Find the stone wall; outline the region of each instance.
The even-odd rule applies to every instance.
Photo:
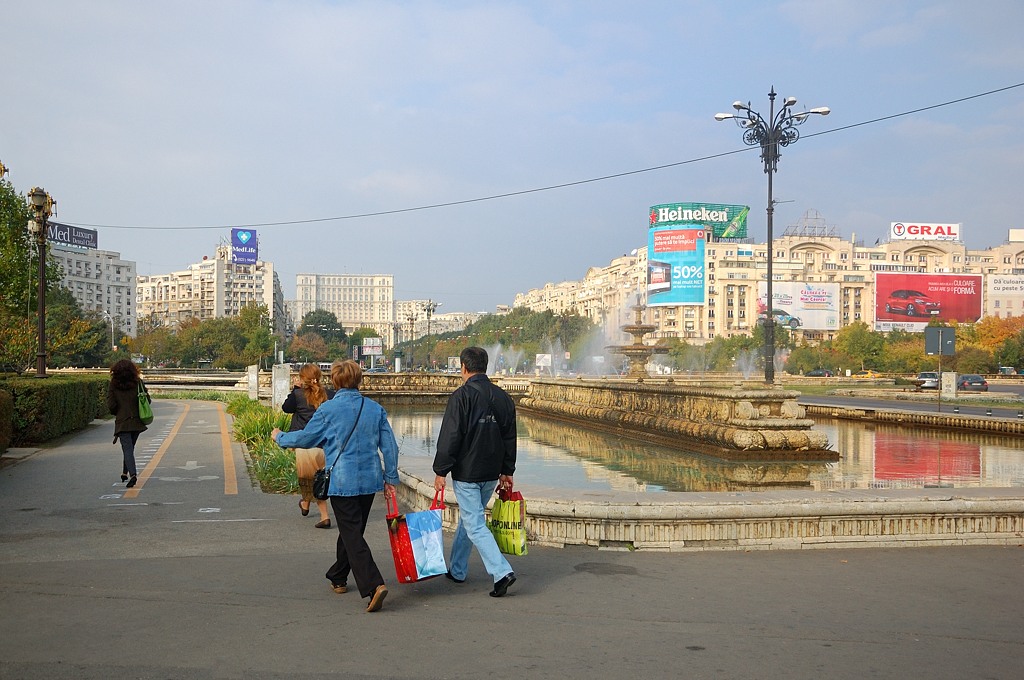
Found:
[[[678,493],[630,494],[621,492],[580,494],[569,491],[549,489],[526,492],[527,532],[530,544],[558,547],[577,545],[616,550],[647,550],[685,552],[712,550],[751,550],[958,545],[1021,545],[1024,541],[1024,497],[1019,489],[971,489],[947,490],[855,490],[826,492],[798,491],[772,491],[723,494]],[[407,460],[400,469],[399,505],[404,512],[427,509],[433,497],[433,477],[427,461],[413,466]],[[453,530],[458,522],[458,506],[450,492],[443,516],[446,529]]]
[[[837,458],[837,453],[826,450],[827,436],[812,429],[814,424],[797,402],[798,392],[776,389],[760,389],[752,385],[736,384],[731,388],[676,384],[669,381],[535,379],[528,394],[520,402],[522,408],[542,415],[684,448],[698,448],[706,453],[733,458],[760,458],[778,455],[812,460]]]

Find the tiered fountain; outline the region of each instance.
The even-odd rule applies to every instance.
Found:
[[[828,444],[826,434],[812,429],[814,423],[797,402],[798,392],[739,385],[693,386],[674,384],[671,379],[655,384],[644,379],[648,376],[646,365],[652,355],[667,353],[668,347],[643,344],[643,338],[657,327],[642,322],[643,304],[633,306],[636,321],[621,328],[635,338],[632,345],[606,346],[607,351],[624,355],[630,363],[626,380],[590,379],[565,380],[537,378],[531,381],[529,392],[519,403],[522,409],[579,425],[733,460],[835,460],[839,456],[826,448]]]
[[[648,375],[646,366],[651,356],[657,354],[664,354],[668,353],[668,348],[661,345],[648,345],[643,343],[643,337],[655,330],[656,326],[642,323],[642,316],[645,306],[641,304],[637,295],[637,304],[630,308],[635,311],[635,323],[622,326],[622,330],[634,338],[632,345],[609,345],[605,349],[613,353],[624,355],[629,362],[628,377],[643,378]]]

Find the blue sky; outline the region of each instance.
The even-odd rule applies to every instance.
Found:
[[[1009,228],[1024,227],[1016,213],[1024,161],[1024,87],[848,130],[815,134],[1024,83],[1024,4],[1013,0],[913,2],[818,1],[756,2],[254,2],[71,2],[36,0],[8,3],[1,26],[0,157],[19,191],[42,185],[58,200],[58,221],[99,226],[100,248],[119,251],[145,274],[170,272],[211,254],[232,226],[362,215],[480,198],[673,164],[745,148],[738,127],[712,118],[740,99],[767,114],[769,89],[799,99],[798,109],[829,105],[832,115],[810,119],[799,142],[783,150],[775,183],[777,234],[814,209],[842,235],[874,243],[893,221],[959,222],[968,248],[1004,243]],[[448,311],[488,311],[545,282],[574,279],[645,243],[648,206],[679,201],[749,204],[749,234],[764,239],[766,182],[755,150],[614,179],[448,207],[350,219],[259,227],[261,256],[277,266],[287,297],[293,295],[296,273],[394,273],[398,299],[434,298]]]

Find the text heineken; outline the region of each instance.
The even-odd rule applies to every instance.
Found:
[[[728,212],[723,210],[708,210],[706,206],[703,206],[698,209],[690,209],[663,207],[658,207],[657,222],[676,221],[681,221],[701,223],[728,222],[730,219]]]

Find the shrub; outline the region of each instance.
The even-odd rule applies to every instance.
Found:
[[[286,431],[290,423],[290,415],[263,405],[259,402],[241,395],[229,400],[227,410],[233,417],[233,428],[234,438],[247,446],[251,463],[251,473],[259,482],[262,490],[269,492],[286,493],[295,493],[298,489],[293,453],[280,448],[270,438],[271,432],[275,427]]]
[[[155,399],[177,399],[188,400],[229,402],[230,399],[228,394],[214,390],[187,390],[170,393],[153,393],[151,389],[151,396]]]
[[[29,377],[10,378],[3,381],[0,386],[13,397],[12,444],[41,443],[83,428],[96,418],[107,416],[106,397],[109,378],[103,375],[51,375],[45,380]]]
[[[13,429],[13,398],[11,394],[5,390],[0,389],[0,453],[5,452],[10,445],[12,439]]]

